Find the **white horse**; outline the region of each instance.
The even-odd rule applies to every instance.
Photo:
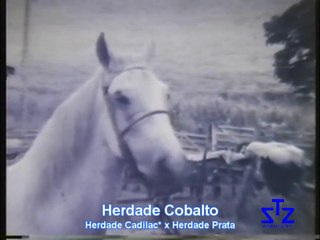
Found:
[[[253,154],[258,156],[260,158],[269,158],[273,162],[278,165],[284,165],[290,163],[292,163],[299,167],[309,166],[313,163],[306,158],[303,150],[294,146],[295,145],[271,141],[273,142],[261,142],[255,141],[257,142],[251,142],[248,146],[244,146],[241,151],[246,157]]]
[[[69,235],[104,234],[104,231],[86,230],[84,224],[86,220],[97,221],[107,220],[102,216],[102,204],[114,203],[117,193],[120,188],[120,177],[126,161],[133,161],[140,172],[148,182],[155,195],[169,194],[177,190],[181,184],[179,180],[183,173],[185,161],[180,144],[176,138],[167,113],[167,99],[168,89],[167,85],[160,81],[148,66],[148,60],[151,53],[143,58],[123,58],[110,53],[102,33],[99,37],[96,46],[98,58],[102,65],[93,78],[86,82],[58,107],[42,129],[29,150],[19,162],[7,168],[7,234],[48,235]]]

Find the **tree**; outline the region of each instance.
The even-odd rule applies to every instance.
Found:
[[[275,53],[274,58],[275,76],[279,78],[281,82],[289,84],[294,87],[294,93],[300,95],[309,97],[314,95],[315,89],[315,0],[303,0],[289,7],[281,16],[273,16],[270,21],[264,23],[263,25],[265,32],[266,44],[283,44],[285,48]]]

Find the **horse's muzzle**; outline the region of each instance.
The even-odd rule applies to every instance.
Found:
[[[183,190],[183,178],[172,171],[168,169],[165,171],[160,171],[156,178],[152,179],[149,180],[150,186],[149,192],[151,197],[155,197],[168,196],[175,193],[179,192]]]

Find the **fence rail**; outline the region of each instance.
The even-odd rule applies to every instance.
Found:
[[[255,140],[259,140],[256,129],[250,128],[240,128],[232,126],[220,126],[211,128],[209,150],[207,141],[208,137],[204,134],[200,134],[185,132],[176,132],[176,135],[181,142],[183,148],[186,152],[186,156],[190,161],[190,165],[197,161],[192,160],[192,154],[198,154],[197,159],[202,160],[204,151],[207,150],[215,153],[219,150],[228,149],[235,149],[240,143],[253,141]],[[7,159],[13,159],[7,162],[7,166],[13,164],[28,150],[39,131],[35,129],[7,129],[7,144],[11,140],[21,140],[22,144],[16,147],[11,147],[7,145]],[[305,134],[289,132],[284,132],[286,136],[291,136],[291,138],[284,138],[284,142],[290,143],[305,150],[314,149],[314,134],[308,133]],[[225,172],[229,175],[232,171],[232,176],[238,174],[243,175],[244,171],[243,167],[239,166],[224,166],[212,160],[210,164],[221,172]],[[265,141],[280,141],[281,138],[274,136],[281,136],[281,132],[273,133],[268,135]],[[216,157],[212,157],[208,151],[207,159],[219,159]],[[307,189],[314,190],[314,185],[304,187]]]
[[[219,126],[212,126],[210,136],[209,150],[231,149],[234,150],[241,143],[258,140],[267,141],[278,141],[292,144],[303,149],[310,149],[314,148],[315,135],[309,132],[301,132],[299,133],[288,131],[279,132],[263,131],[263,136],[259,136],[258,132],[255,128],[221,125]],[[207,144],[207,136],[204,134],[185,132],[176,132],[176,135],[181,142],[184,150],[195,152],[203,152]],[[38,133],[38,129],[7,129],[7,139],[19,139],[24,142],[23,146],[24,152],[26,147],[30,146],[32,142]]]

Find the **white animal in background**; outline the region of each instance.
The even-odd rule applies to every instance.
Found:
[[[269,142],[265,143],[261,142],[252,142],[246,146],[243,146],[241,153],[247,158],[251,158],[256,160],[256,176],[262,176],[271,192],[275,194],[279,194],[285,196],[291,196],[295,187],[302,182],[306,167],[312,166],[312,162],[306,158],[303,150],[292,145],[278,142]]]
[[[261,158],[269,158],[273,162],[279,165],[287,164],[289,163],[293,163],[300,167],[309,166],[313,163],[308,159],[306,158],[303,150],[294,146],[294,145],[272,141],[266,143],[256,141],[258,142],[251,142],[248,146],[244,146],[244,148],[240,152],[246,156],[254,154]]]

